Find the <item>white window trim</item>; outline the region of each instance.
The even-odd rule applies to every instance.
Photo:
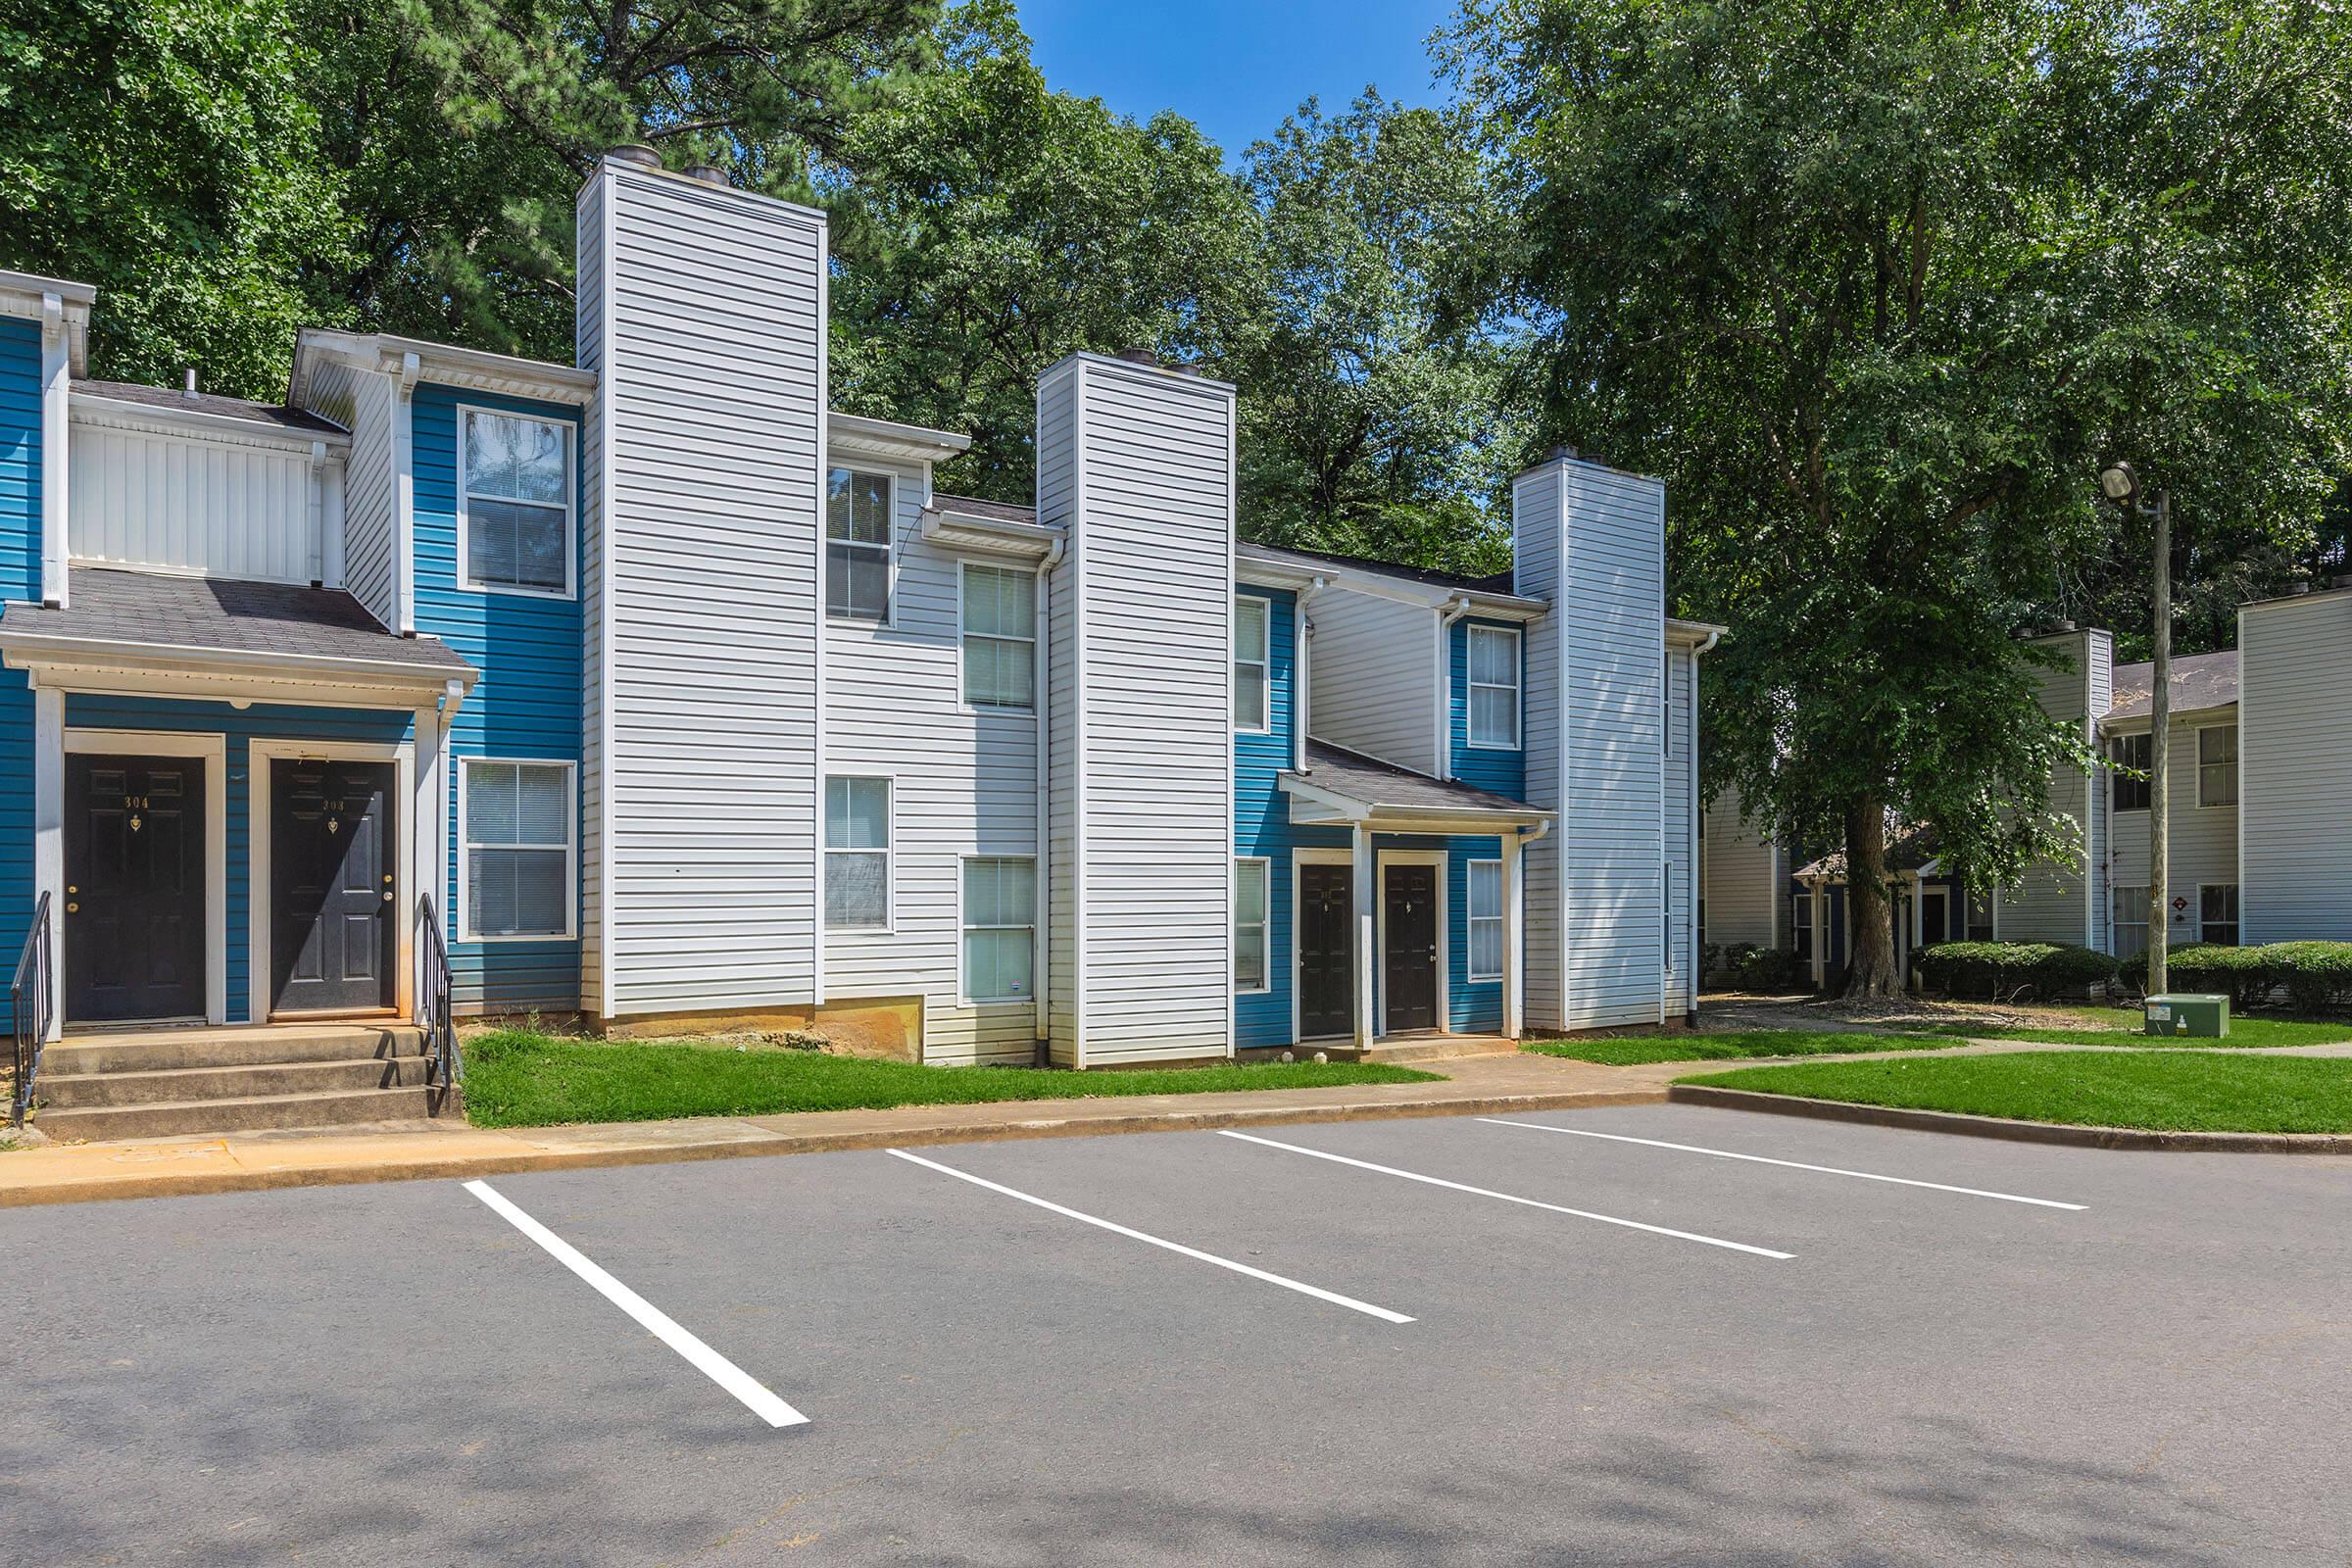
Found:
[[[1244,867],[1253,867],[1260,880],[1262,890],[1261,916],[1258,922],[1263,952],[1260,969],[1262,980],[1258,986],[1245,987],[1239,981],[1239,947],[1237,942],[1233,958],[1234,996],[1267,995],[1272,992],[1272,964],[1273,960],[1271,858],[1262,856],[1234,856],[1234,906],[1238,916],[1239,894]]]
[[[1485,974],[1475,968],[1475,957],[1478,951],[1475,935],[1476,926],[1482,921],[1490,920],[1500,928],[1503,941],[1496,945],[1501,952],[1508,939],[1507,909],[1503,906],[1507,897],[1503,882],[1503,863],[1500,858],[1477,858],[1465,859],[1464,899],[1465,903],[1465,933],[1468,949],[1465,957],[1465,983],[1476,984],[1500,983],[1505,977],[1503,969]],[[1495,867],[1497,910],[1494,916],[1478,916],[1475,911],[1474,870],[1483,864]],[[1506,951],[1503,961],[1507,970],[1508,956]]]
[[[2241,884],[2198,883],[2197,888],[2197,914],[2195,925],[2197,940],[2201,943],[2207,941],[2204,934],[2207,924],[2224,922],[2208,922],[2204,915],[2205,894],[2209,889],[2227,888],[2238,892],[2238,918],[2228,923],[2238,926],[2239,942],[2230,945],[2242,946],[2243,932],[2243,901]]]
[[[1464,707],[1464,733],[1468,750],[1517,753],[1524,748],[1524,641],[1518,628],[1465,623],[1464,664],[1465,682]],[[1470,645],[1474,635],[1481,633],[1507,637],[1512,644],[1514,682],[1509,688],[1473,679],[1475,663]],[[1478,740],[1475,728],[1475,692],[1481,688],[1494,691],[1508,690],[1512,693],[1513,738],[1509,744]]]
[[[1790,952],[1797,953],[1804,961],[1811,962],[1816,956],[1814,951],[1815,921],[1815,894],[1810,890],[1788,895],[1790,919]],[[1797,939],[1800,932],[1805,940],[1800,949]]]
[[[956,666],[957,702],[959,711],[978,716],[1003,716],[1032,721],[1037,711],[1037,693],[1040,676],[1035,629],[1035,590],[1037,573],[1034,567],[988,562],[958,561],[956,578]],[[976,567],[1031,577],[1033,595],[1030,630],[1022,636],[987,633],[993,640],[1022,642],[1029,647],[1032,675],[1031,703],[1018,707],[973,702],[967,686],[967,663],[965,658],[967,635],[964,621],[965,586],[968,573]]]
[[[896,932],[896,774],[866,770],[844,770],[825,773],[824,797],[829,797],[830,784],[837,780],[878,780],[886,784],[886,843],[879,851],[884,857],[884,920],[880,925],[831,926],[826,919],[826,891],[832,856],[844,854],[866,855],[877,853],[875,849],[836,849],[825,844],[829,800],[819,798],[817,830],[822,871],[818,893],[817,918],[821,930],[827,938],[853,938],[891,935]]]
[[[454,474],[456,558],[453,566],[456,587],[462,592],[561,601],[577,599],[579,515],[576,430],[571,420],[486,405],[459,403],[454,406],[456,466]],[[469,579],[469,496],[466,485],[466,417],[468,412],[552,425],[562,432],[564,441],[564,588],[560,591],[512,585],[478,583]]]
[[[956,1004],[963,1008],[1034,1008],[1037,1001],[1038,921],[1034,888],[1037,858],[1034,855],[958,852],[956,863]],[[1031,921],[1024,925],[974,925],[965,918],[965,878],[969,863],[976,858],[1024,862],[1030,867],[1033,905]],[[1031,936],[1030,993],[1015,997],[978,997],[972,994],[969,984],[966,938],[970,932],[988,930],[1027,930]]]
[[[2117,754],[2120,744],[2137,738],[2149,740],[2152,757],[2152,732],[2131,731],[2110,736],[2106,760],[2109,765],[2108,803],[2111,813],[2128,814],[2145,811],[2151,808],[2146,804],[2126,807],[2115,805],[2114,785],[2123,781],[2117,770]],[[2152,798],[2157,781],[2152,777],[2138,782],[2149,791]]]
[[[886,538],[881,546],[831,539],[828,515],[819,517],[820,570],[819,599],[823,620],[830,626],[889,628],[895,624],[897,577],[899,563],[899,473],[886,467],[859,467],[853,464],[827,462],[824,471],[829,514],[830,474],[835,471],[883,479],[885,486]],[[885,558],[885,602],[880,619],[835,613],[831,608],[829,551],[837,542],[855,550],[882,550]],[[960,622],[960,596],[957,614]]]
[[[1269,735],[1273,733],[1274,696],[1271,677],[1271,651],[1275,601],[1269,596],[1237,590],[1233,595],[1234,639],[1232,666],[1253,665],[1259,670],[1262,696],[1263,722],[1254,726],[1240,724],[1237,714],[1229,713],[1233,733],[1244,735]],[[1260,656],[1254,659],[1244,658],[1238,641],[1239,604],[1245,597],[1263,605],[1264,641]],[[1230,685],[1232,677],[1229,665],[1229,709],[1234,705]]]
[[[2112,956],[2129,956],[2146,952],[2152,941],[2149,905],[2149,885],[2111,883],[2109,887],[2108,930],[2108,951]],[[2123,955],[2121,951],[2120,932],[2127,927],[2139,930],[2143,935],[2141,948],[2132,955]],[[2135,911],[2140,918],[2132,920],[2119,918],[2119,909]]]
[[[578,934],[579,852],[578,762],[564,759],[497,756],[461,756],[452,759],[457,770],[456,843],[458,916],[458,942],[467,944],[548,943],[576,941]],[[560,933],[480,934],[472,929],[469,893],[470,850],[475,846],[469,835],[467,805],[469,772],[473,766],[490,764],[564,768],[565,779],[564,820],[567,838],[563,847],[565,858],[564,929]],[[560,846],[513,844],[481,848],[550,850]]]
[[[2203,738],[2208,731],[2229,730],[2236,732],[2236,745],[2242,745],[2242,733],[2237,722],[2233,720],[2230,722],[2199,725],[2193,729],[2196,775],[2196,805],[2199,809],[2236,809],[2242,789],[2239,760],[2234,756],[2229,764],[2231,771],[2231,799],[2226,802],[2207,802],[2204,797],[2204,774],[2206,766],[2203,751]]]

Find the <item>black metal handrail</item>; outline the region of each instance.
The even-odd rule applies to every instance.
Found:
[[[50,934],[51,894],[45,890],[38,896],[32,921],[12,979],[12,1019],[14,1050],[10,1125],[21,1128],[31,1107],[41,1054],[54,1020],[53,946]]]
[[[452,1013],[452,982],[445,939],[430,895],[420,898],[419,920],[423,933],[423,972],[417,1006],[419,1026],[424,1030],[427,1055],[426,1083],[447,1090],[462,1083],[463,1067]]]

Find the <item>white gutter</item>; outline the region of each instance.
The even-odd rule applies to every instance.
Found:
[[[1450,782],[1453,777],[1450,751],[1451,728],[1450,651],[1450,628],[1470,612],[1472,605],[1467,597],[1455,595],[1441,607],[1436,645],[1436,747],[1432,774],[1442,781]]]
[[[1033,650],[1035,737],[1035,940],[1033,1007],[1035,1038],[1041,1043],[1039,1066],[1047,1065],[1045,1044],[1050,1039],[1049,987],[1051,959],[1050,878],[1050,660],[1048,639],[1050,630],[1050,575],[1066,554],[1066,537],[1055,537],[1036,566],[1035,618]]]
[[[1328,578],[1318,575],[1298,593],[1295,603],[1295,694],[1293,770],[1300,774],[1308,773],[1307,742],[1310,731],[1311,704],[1311,626],[1306,612],[1309,605],[1328,585]]]

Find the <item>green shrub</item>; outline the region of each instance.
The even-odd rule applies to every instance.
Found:
[[[1740,989],[1753,992],[1780,993],[1805,989],[1809,982],[1804,963],[1793,951],[1782,949],[1750,949],[1734,968],[1734,979]]]
[[[2244,1011],[2269,1005],[2282,990],[2289,1004],[2299,1011],[2318,1012],[2352,1005],[2352,943],[2308,941],[2251,947],[2188,944],[2168,952],[2168,987],[2172,990],[2230,995],[2233,1009]],[[2147,956],[2143,953],[2124,961],[2121,978],[2143,993],[2147,987]]]
[[[2029,992],[2041,999],[2102,987],[2116,978],[2118,964],[2112,956],[2084,947],[2035,943],[1953,942],[1933,945],[1919,951],[1917,960],[1923,985],[1951,995],[2007,1000]]]

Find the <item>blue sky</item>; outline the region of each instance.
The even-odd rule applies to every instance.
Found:
[[[1234,163],[1250,142],[1265,135],[1307,95],[1320,96],[1327,110],[1343,107],[1369,83],[1407,105],[1440,102],[1424,41],[1454,10],[1450,0],[1018,0],[1018,16],[1049,84],[1058,90],[1102,98],[1111,109],[1141,120],[1165,107],[1195,120]]]

